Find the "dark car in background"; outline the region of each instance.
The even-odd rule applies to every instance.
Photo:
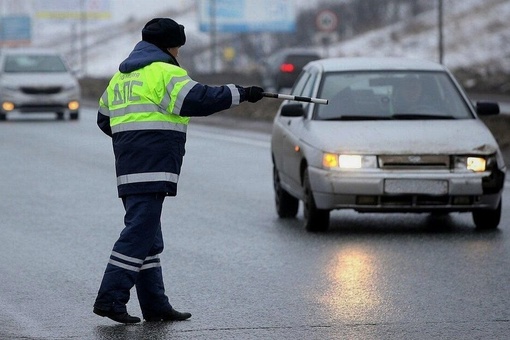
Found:
[[[262,84],[266,91],[275,91],[280,92],[285,89],[290,89],[305,65],[309,62],[322,58],[319,52],[308,49],[296,48],[285,48],[272,55],[264,61],[262,76]]]
[[[63,119],[66,114],[73,120],[78,119],[80,104],[80,86],[77,79],[66,64],[62,56],[53,51],[47,50],[24,48],[5,49],[5,48],[0,51],[0,120],[7,120],[7,115],[12,112],[23,113],[40,113],[55,112],[57,119]]]

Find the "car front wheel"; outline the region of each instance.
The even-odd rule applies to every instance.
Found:
[[[304,175],[303,181],[304,189],[304,219],[305,229],[310,232],[324,232],[328,230],[329,226],[330,213],[329,210],[324,210],[316,208],[315,202],[311,188],[309,177],[308,170],[305,170]]]
[[[277,212],[279,217],[284,218],[291,218],[296,216],[298,211],[299,204],[299,200],[289,194],[286,190],[281,187],[280,178],[276,166],[273,166],[273,180],[275,196],[275,204]]]
[[[501,218],[502,200],[500,199],[497,209],[491,209],[477,210],[472,212],[472,216],[477,230],[492,230],[497,229]]]

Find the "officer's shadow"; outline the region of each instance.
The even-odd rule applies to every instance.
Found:
[[[170,339],[173,326],[173,322],[141,322],[141,323],[125,325],[126,324],[104,325],[100,325],[95,328],[95,339],[102,340],[126,340],[130,339],[137,340],[159,340]]]

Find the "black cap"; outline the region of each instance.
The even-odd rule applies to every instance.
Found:
[[[184,26],[179,24],[173,20],[168,18],[154,18],[147,23],[142,30],[142,40],[149,42],[161,48],[165,48],[178,47],[184,45],[186,41],[186,37],[184,31]]]

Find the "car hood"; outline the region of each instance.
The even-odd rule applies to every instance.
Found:
[[[498,144],[486,126],[479,120],[471,119],[463,120],[424,120],[360,121],[308,121],[305,128],[309,137],[307,142],[320,150],[339,153],[384,154],[474,154],[491,154],[498,151]]]
[[[1,84],[5,86],[15,87],[16,86],[61,86],[76,85],[77,81],[74,77],[67,73],[63,72],[56,73],[6,73],[2,74],[1,80]]]

